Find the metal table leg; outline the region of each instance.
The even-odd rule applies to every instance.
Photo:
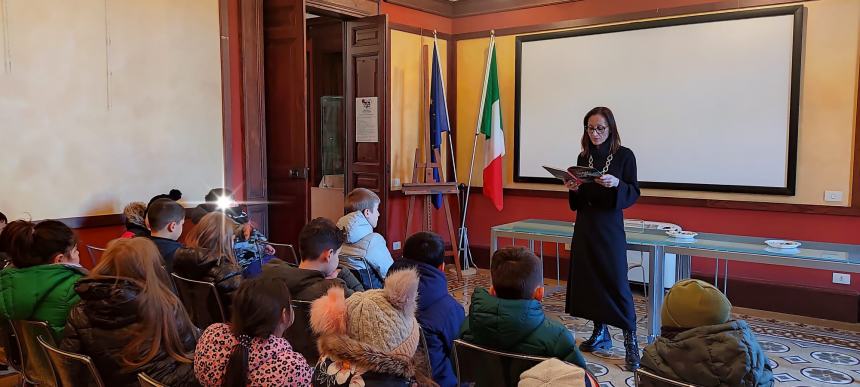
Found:
[[[662,306],[664,296],[663,287],[665,256],[664,248],[661,246],[652,246],[649,252],[649,282],[648,286],[649,290],[647,311],[648,317],[648,331],[647,340],[650,345],[660,334],[661,324],[660,309]]]

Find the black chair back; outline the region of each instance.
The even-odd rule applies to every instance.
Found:
[[[141,387],[169,387],[163,384],[149,376],[145,373],[141,372],[142,373],[138,373],[138,380]]]
[[[50,361],[38,341],[39,336],[45,337],[49,344],[54,344],[53,333],[45,321],[10,320],[10,322],[20,350],[22,362],[21,374],[25,381],[31,384],[36,384],[42,386],[58,386],[58,381],[54,374]]]
[[[275,249],[275,256],[287,263],[297,266],[299,263],[299,259],[295,249],[293,245],[284,243],[266,242],[270,245]]]
[[[228,316],[216,287],[213,283],[188,279],[171,273],[175,287],[184,306],[192,322],[199,328],[204,329],[213,323],[224,322],[228,322]]]
[[[523,372],[548,359],[544,357],[516,354],[492,350],[466,342],[456,338],[454,345],[455,370],[459,384],[473,384],[478,387],[516,387]]]
[[[86,245],[86,248],[92,264],[92,267],[95,267],[105,250],[104,248],[101,248],[90,245]]]
[[[310,324],[310,317],[311,301],[292,300],[294,317],[293,324],[285,331],[284,336],[289,342],[294,351],[301,353],[309,364],[313,365],[317,363],[319,356],[317,345],[317,336],[312,330]]]
[[[638,387],[698,387],[698,386],[660,376],[650,371],[640,368],[635,373],[635,385]]]
[[[90,386],[103,387],[104,384],[100,375],[93,362],[89,356],[74,353],[61,350],[48,342],[43,336],[38,336],[38,341],[48,357],[58,381],[59,386],[64,387]]]

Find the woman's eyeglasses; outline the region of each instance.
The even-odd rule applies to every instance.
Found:
[[[595,133],[604,133],[608,128],[605,126],[597,126],[595,127],[591,126],[587,126],[585,127],[588,132]]]

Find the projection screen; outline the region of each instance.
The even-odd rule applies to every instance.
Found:
[[[567,167],[576,163],[583,131],[583,116],[594,106],[606,106],[614,111],[623,145],[633,150],[637,159],[639,179],[643,187],[672,189],[794,195],[803,17],[803,7],[797,6],[679,18],[518,37],[514,179],[519,182],[557,182],[541,166]]]

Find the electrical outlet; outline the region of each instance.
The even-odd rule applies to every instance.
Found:
[[[841,202],[843,199],[843,192],[841,191],[825,191],[825,196],[824,200],[828,202]]]
[[[565,243],[564,245],[564,249],[567,250],[571,250],[571,244],[569,243]]]
[[[846,273],[837,273],[833,272],[833,278],[832,282],[836,284],[840,284],[849,285],[851,284],[851,275]]]
[[[400,250],[401,248],[401,242],[399,241],[394,241],[392,244],[393,251],[394,250]]]
[[[399,178],[394,178],[392,183],[394,187],[399,187],[401,186],[401,182]]]

